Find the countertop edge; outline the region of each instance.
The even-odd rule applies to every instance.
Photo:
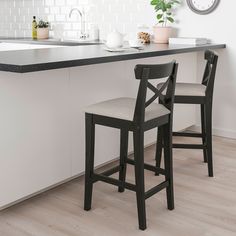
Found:
[[[145,52],[140,51],[140,53],[132,54],[123,54],[107,56],[106,57],[86,58],[75,60],[60,61],[52,62],[48,62],[37,64],[22,65],[4,64],[0,64],[0,71],[10,72],[17,73],[27,73],[41,71],[59,69],[75,67],[82,66],[114,62],[129,60],[133,60],[137,59],[153,57],[180,54],[195,52],[201,51],[209,49],[222,49],[226,48],[226,44],[210,44],[208,45],[199,46],[188,48],[180,48],[165,50],[156,51],[150,52]]]

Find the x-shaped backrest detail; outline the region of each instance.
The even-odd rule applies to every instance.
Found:
[[[160,89],[159,89],[154,86],[149,82],[148,82],[147,86],[154,94],[147,102],[146,100],[145,107],[147,107],[159,97],[162,101],[164,101],[166,97],[167,96],[162,93],[162,92],[167,89],[170,78],[170,77],[166,80],[165,84],[164,82],[163,84]]]

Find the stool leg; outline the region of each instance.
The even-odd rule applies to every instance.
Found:
[[[212,103],[210,102],[206,104],[206,133],[207,149],[208,167],[208,171],[209,177],[213,177],[213,167],[212,150]]]
[[[135,171],[135,177],[136,189],[137,207],[138,211],[139,229],[144,230],[146,229],[146,217],[145,200],[145,196],[144,175],[144,131],[140,129],[136,130],[135,130],[133,135],[134,137],[134,151]]]
[[[206,118],[205,105],[203,104],[201,104],[201,128],[203,137],[202,138],[202,143],[203,145],[206,144],[206,120],[205,116]],[[207,163],[207,150],[205,149],[203,149],[204,162]]]
[[[161,165],[162,150],[163,146],[163,134],[162,136],[163,132],[162,127],[158,127],[157,136],[156,151],[156,158],[155,156],[156,163],[156,167],[160,167]],[[159,175],[157,172],[156,175]]]
[[[93,124],[93,116],[90,114],[86,114],[86,140],[86,159],[85,178],[85,184],[84,203],[84,210],[88,210],[87,211],[91,209],[92,196],[93,184],[92,176],[94,172],[94,155],[95,135],[95,124]]]
[[[166,124],[168,125],[164,125],[163,129],[164,149],[164,161],[166,173],[165,178],[166,181],[169,181],[169,185],[166,190],[167,196],[167,206],[169,210],[173,210],[174,208],[174,198],[173,179],[173,172],[172,145],[172,127],[171,123]]]
[[[126,174],[127,164],[127,160],[126,162],[128,155],[128,137],[129,131],[125,129],[121,129],[120,132],[120,163],[119,180],[122,181],[124,184],[125,182]],[[125,189],[123,184],[123,186],[118,187],[118,191],[120,192],[124,192]]]

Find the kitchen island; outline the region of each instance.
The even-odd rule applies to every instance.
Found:
[[[104,50],[104,45],[67,46],[52,48],[46,48],[0,52],[0,169],[0,208],[6,207],[21,200],[76,177],[84,172],[84,107],[93,103],[121,96],[132,97],[136,96],[138,84],[134,77],[133,67],[139,63],[161,63],[176,59],[180,65],[178,81],[189,82],[195,82],[202,76],[197,74],[197,58],[202,56],[202,52],[207,49],[219,50],[225,48],[225,44],[210,44],[202,46],[189,46],[183,45],[173,46],[152,44],[145,46],[143,50],[130,49],[123,52],[112,53]],[[115,159],[119,154],[119,132],[114,129],[98,127],[96,149],[96,166],[102,165]],[[195,107],[178,105],[175,112],[175,129],[180,130],[188,127],[196,123]],[[149,145],[155,142],[156,130],[147,133],[144,144]],[[130,139],[130,151],[132,151],[132,136]]]

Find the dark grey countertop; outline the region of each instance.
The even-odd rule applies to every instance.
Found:
[[[104,50],[105,45],[97,45],[89,44],[91,45],[61,47],[57,48],[41,49],[10,51],[4,51],[0,52],[0,71],[4,71],[22,73],[63,68],[87,65],[119,61],[137,59],[169,55],[202,51],[208,49],[218,49],[225,48],[226,44],[208,44],[200,46],[182,45],[154,44],[146,45],[143,50],[129,49],[123,52],[108,52]],[[12,40],[17,44],[17,40]]]

